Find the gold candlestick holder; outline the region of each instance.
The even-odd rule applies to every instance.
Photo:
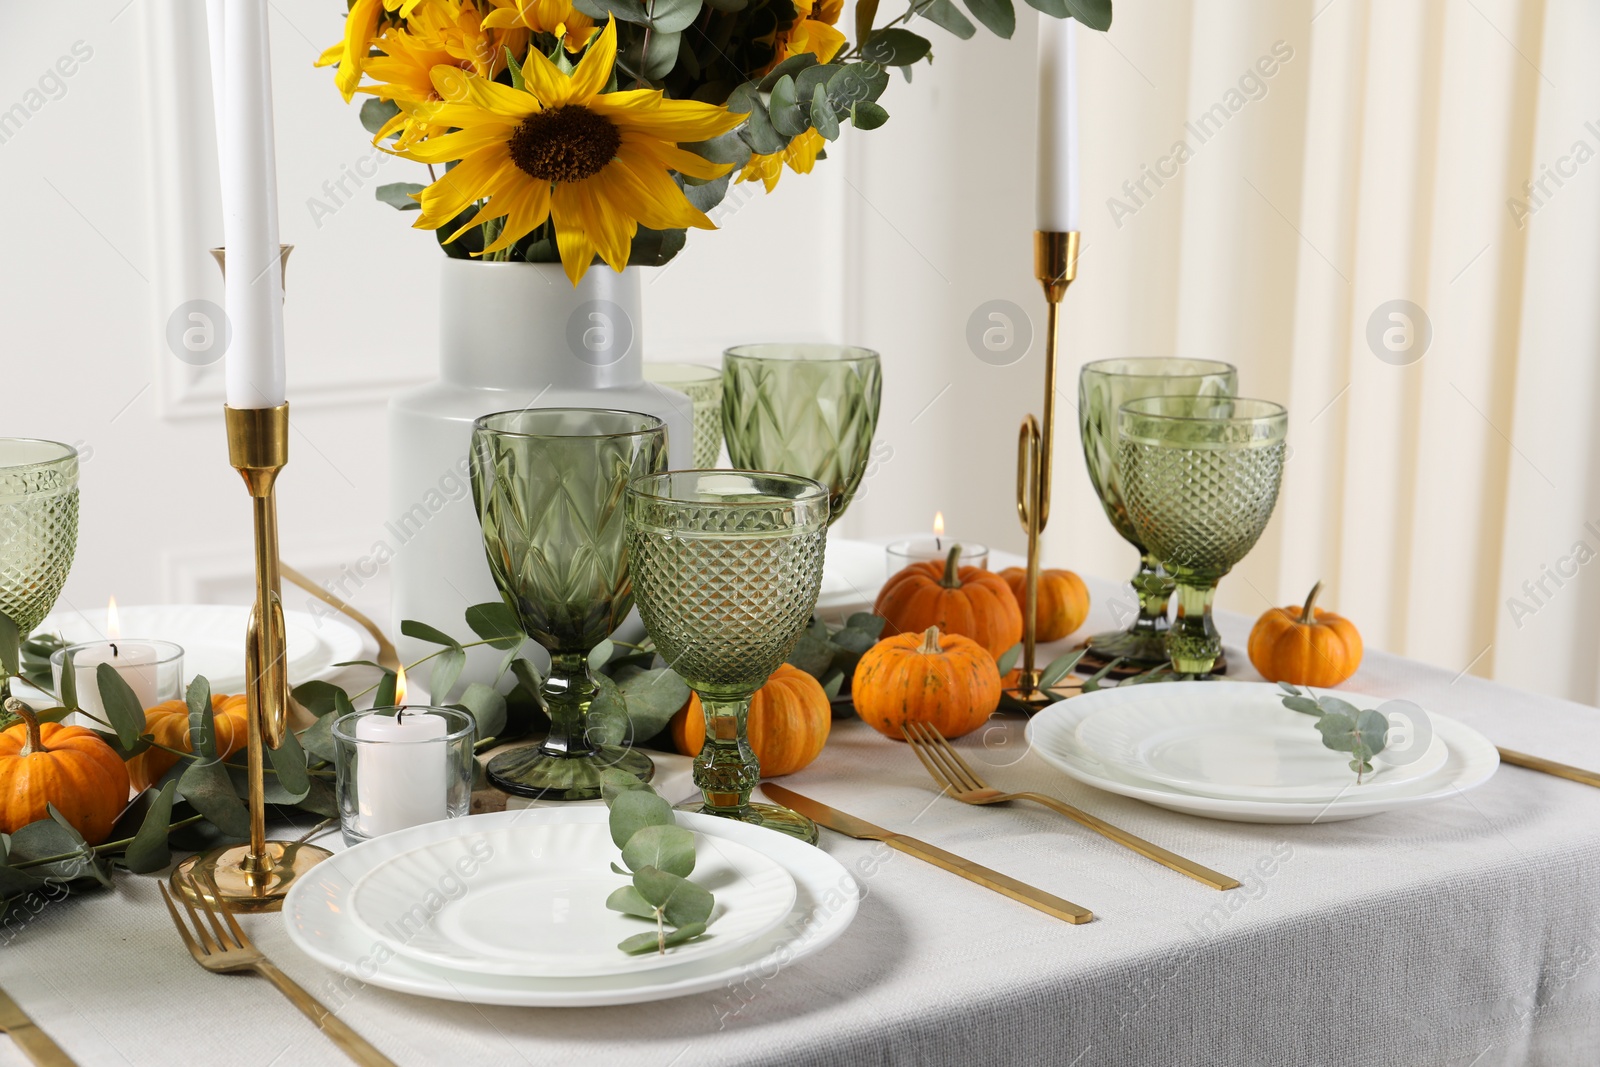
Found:
[[[1027,538],[1027,559],[1024,602],[1022,606],[1024,625],[1022,662],[1016,686],[1007,690],[1008,695],[1036,711],[1054,700],[1052,692],[1040,687],[1041,670],[1036,661],[1036,634],[1041,535],[1049,519],[1055,414],[1059,308],[1069,285],[1075,280],[1079,247],[1079,232],[1036,231],[1034,241],[1035,269],[1047,301],[1043,419],[1028,415],[1024,418],[1018,439],[1017,511]]]
[[[254,409],[224,408],[230,461],[241,474],[253,502],[256,597],[246,635],[246,687],[248,710],[247,753],[248,804],[250,837],[248,844],[227,846],[200,853],[180,863],[171,877],[173,890],[192,896],[191,886],[210,897],[214,886],[215,897],[235,911],[278,911],[290,887],[299,876],[332,854],[310,844],[265,839],[264,746],[279,749],[288,729],[288,693],[283,612],[281,602],[275,481],[288,459],[289,411],[287,403],[272,408]]]

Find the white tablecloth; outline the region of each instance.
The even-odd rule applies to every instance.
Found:
[[[1025,751],[1020,720],[999,720],[961,744],[1001,787],[1048,791],[1247,883],[1229,894],[1203,888],[1034,805],[979,809],[938,798],[912,753],[855,722],[840,723],[820,760],[784,784],[892,828],[906,831],[1095,909],[1094,923],[1072,927],[881,846],[824,833],[823,847],[857,873],[864,900],[849,934],[822,953],[745,987],[641,1006],[568,1010],[477,1008],[362,988],[339,1009],[348,1022],[401,1064],[678,1064],[987,1064],[1448,1065],[1452,1067],[1600,1063],[1600,790],[1507,766],[1483,788],[1427,809],[1310,827],[1227,824],[1178,815],[1074,784]],[[121,876],[113,890],[49,905],[24,924],[11,917],[0,931],[0,984],[82,1064],[343,1064],[342,1055],[262,979],[206,975],[186,957],[149,877]],[[1505,746],[1600,769],[1600,715],[1589,709],[1371,652],[1350,689],[1408,699],[1471,724]],[[294,949],[273,915],[245,919],[258,943],[303,985],[335,1003],[333,975]],[[1241,651],[1247,620],[1222,617],[1238,677],[1252,677]],[[683,760],[664,756],[668,795],[688,793]],[[24,1062],[0,1039],[0,1066]],[[1095,583],[1096,601],[1105,605],[1112,588]],[[1102,607],[1089,625],[1110,624]]]

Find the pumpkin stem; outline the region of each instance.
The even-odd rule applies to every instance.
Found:
[[[1299,622],[1303,625],[1311,625],[1315,624],[1314,604],[1320,592],[1323,583],[1319,580],[1313,587],[1304,604]]]
[[[957,589],[962,587],[959,575],[959,559],[962,549],[961,543],[954,544],[948,554],[943,575],[941,576],[940,585],[948,589]]]
[[[43,745],[39,721],[32,710],[15,697],[7,697],[4,702],[4,709],[9,713],[21,719],[27,727],[27,739],[19,753],[20,757],[46,751]]]
[[[939,654],[942,650],[939,643],[939,631],[937,626],[930,626],[923,634],[923,640],[916,650],[920,654]]]

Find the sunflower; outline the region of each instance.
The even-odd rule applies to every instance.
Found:
[[[353,0],[346,17],[344,38],[341,42],[325,50],[316,62],[316,66],[339,65],[335,81],[347,103],[351,100],[358,87],[370,48],[378,34],[380,22],[385,12],[398,13],[402,19],[409,18],[419,5],[432,4],[437,0]]]
[[[486,28],[506,29],[518,28],[537,33],[549,33],[562,41],[568,52],[577,53],[593,38],[596,28],[593,18],[575,9],[569,0],[491,0],[496,8],[484,17],[483,24]]]
[[[778,183],[784,163],[796,173],[809,174],[812,170],[820,152],[825,144],[825,140],[815,128],[810,128],[803,133],[793,138],[782,151],[766,154],[753,154],[737,178],[737,182],[761,180],[767,192],[771,192]]]
[[[783,61],[796,55],[807,53],[815,55],[819,63],[829,63],[845,44],[846,37],[835,25],[842,12],[843,0],[792,0],[796,11],[795,19],[786,29],[778,31],[774,38],[773,60],[759,73],[765,73]]]
[[[659,90],[602,92],[611,76],[617,50],[614,19],[610,21],[569,77],[535,49],[528,54],[522,90],[457,71],[434,69],[435,87],[446,100],[428,104],[400,103],[401,108],[431,126],[454,127],[456,131],[396,150],[396,154],[425,163],[457,163],[451,170],[416,196],[422,208],[416,227],[439,230],[477,201],[488,199],[472,220],[445,239],[452,242],[471,228],[498,218],[504,220],[500,234],[483,252],[500,251],[552,219],[562,264],[575,285],[598,255],[616,271],[626,267],[632,238],[640,224],[655,229],[716,228],[703,213],[691,205],[671,176],[672,171],[709,181],[731,169],[677,147],[678,142],[706,140],[730,131],[746,119],[717,105],[665,99]]]

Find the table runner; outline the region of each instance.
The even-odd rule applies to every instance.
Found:
[[[273,917],[245,918],[250,934],[281,966],[400,1064],[458,1065],[987,1064],[1450,1065],[1593,1064],[1600,1037],[1600,791],[1509,766],[1479,790],[1430,807],[1329,825],[1281,826],[1221,823],[1168,812],[1074,783],[1025,750],[1021,719],[998,719],[958,744],[998,787],[1046,791],[1246,882],[1242,889],[1221,894],[1153,864],[1035,805],[977,809],[938,796],[913,753],[855,721],[838,723],[823,756],[784,784],[886,826],[908,832],[1095,909],[1096,922],[1071,927],[901,854],[824,832],[822,845],[852,871],[864,900],[847,936],[818,955],[732,988],[651,1005],[564,1010],[481,1007],[432,1001],[354,984],[316,964],[293,947]],[[169,923],[151,877],[120,875],[114,889],[15,913],[0,928],[0,984],[82,1064],[344,1064],[343,1056],[262,979],[208,975],[192,963]],[[1370,651],[1350,690],[1409,699],[1478,728],[1499,745],[1600,768],[1600,717],[1596,710]],[[1242,651],[1249,619],[1219,614],[1236,678],[1253,678]],[[659,755],[663,793],[674,800],[691,794],[687,759]],[[1085,632],[1109,627],[1114,585],[1090,582],[1097,606]],[[0,1038],[0,1067],[26,1062]]]

